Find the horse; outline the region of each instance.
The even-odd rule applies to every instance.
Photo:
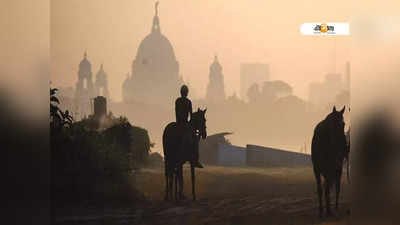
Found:
[[[323,190],[321,182],[321,176],[324,176],[324,187],[326,206],[327,216],[332,215],[330,205],[330,189],[334,184],[336,187],[336,209],[337,211],[341,185],[341,179],[344,159],[348,159],[349,148],[348,147],[344,131],[345,124],[343,118],[343,114],[345,110],[344,106],[342,110],[338,111],[334,105],[332,112],[326,116],[326,118],[316,125],[312,139],[311,156],[315,178],[316,178],[317,189],[319,201],[319,214],[321,218],[323,213],[322,198]]]
[[[196,200],[195,185],[195,168],[192,162],[194,158],[194,152],[198,151],[200,138],[204,139],[207,137],[205,116],[206,110],[202,110],[198,108],[197,112],[192,113],[191,118],[186,128],[180,127],[174,122],[169,123],[165,128],[163,134],[163,144],[165,176],[165,200],[173,199],[173,187],[175,183],[175,200],[183,199],[183,163],[189,162],[191,166],[192,192],[193,200]]]

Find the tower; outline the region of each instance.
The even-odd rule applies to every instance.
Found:
[[[108,83],[107,76],[107,75],[104,70],[103,65],[102,63],[100,67],[100,68],[96,75],[95,87],[96,91],[96,96],[103,96],[107,99],[109,99]]]
[[[224,78],[222,72],[222,67],[219,62],[217,56],[214,56],[214,61],[210,66],[209,78],[209,82],[207,87],[206,100],[210,102],[221,102],[225,100],[225,95]]]
[[[270,77],[269,66],[268,64],[258,63],[244,63],[240,65],[240,98],[243,100],[248,100],[248,98],[247,94],[248,90],[252,85],[257,84],[260,86],[266,81],[269,81]]]
[[[80,116],[81,117],[85,115],[89,115],[91,112],[91,99],[95,96],[95,92],[92,79],[92,75],[91,64],[87,58],[87,54],[85,50],[84,57],[79,64],[78,75],[78,80],[76,84],[75,99],[75,105],[77,109],[79,117]]]

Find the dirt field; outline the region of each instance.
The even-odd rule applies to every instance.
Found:
[[[350,207],[348,199],[350,186],[343,180],[343,184],[340,208],[335,217],[319,219],[317,212],[317,199],[315,183],[311,168],[274,168],[270,169],[250,168],[209,167],[197,170],[197,201],[193,202],[191,196],[190,171],[185,167],[185,194],[188,200],[177,202],[163,202],[164,188],[164,179],[162,169],[144,169],[135,177],[138,189],[144,193],[150,202],[142,207],[130,208],[112,208],[106,207],[100,212],[87,213],[83,216],[75,215],[57,219],[57,224],[120,224],[191,225],[209,224],[228,225],[286,224],[290,225],[313,224],[348,224],[349,217],[348,213]],[[332,195],[332,204],[335,195]]]

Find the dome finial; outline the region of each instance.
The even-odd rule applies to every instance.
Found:
[[[155,16],[158,16],[158,7],[159,1],[156,1],[155,4]]]
[[[160,32],[159,20],[158,15],[158,6],[159,2],[157,1],[156,0],[155,7],[155,15],[153,19],[152,33],[153,32]]]

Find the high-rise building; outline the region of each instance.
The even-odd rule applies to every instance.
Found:
[[[269,66],[268,64],[256,63],[252,63],[248,64],[241,64],[240,69],[240,95],[241,99],[246,100],[248,100],[247,93],[248,89],[254,84],[258,84],[260,87],[266,80],[267,82],[270,78]]]
[[[342,93],[342,92],[346,90],[347,82],[342,80],[342,75],[337,73],[329,73],[325,75],[323,82],[319,82],[311,83],[309,87],[309,101],[315,105],[324,106],[332,104],[334,104],[338,95]]]

